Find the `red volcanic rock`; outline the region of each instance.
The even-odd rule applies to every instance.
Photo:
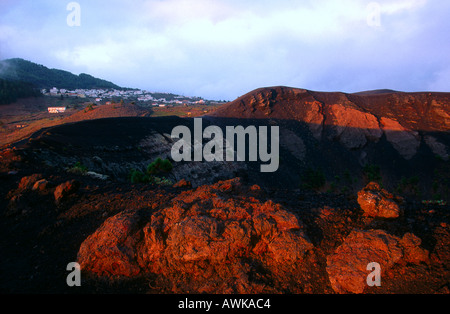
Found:
[[[32,190],[41,192],[45,191],[48,187],[49,186],[49,182],[45,179],[41,179],[41,180],[35,182],[32,188]]]
[[[6,213],[5,211],[6,216],[12,216],[20,213],[27,210],[29,208],[28,207],[24,198],[22,194],[17,194],[19,195],[12,195],[10,199],[7,208]]]
[[[263,119],[270,118],[302,121],[307,123],[311,132],[316,139],[320,139],[322,135],[324,118],[323,112],[323,104],[315,99],[308,90],[284,87],[278,87],[257,89],[238,98],[227,105],[216,110],[210,116],[221,117],[250,118]]]
[[[450,229],[448,223],[442,223],[433,231],[433,236],[436,242],[436,244],[432,253],[431,258],[434,260],[444,264],[448,263],[450,260]]]
[[[215,111],[211,116],[225,118],[293,120],[306,123],[314,137],[319,141],[325,133],[330,138],[338,141],[348,149],[361,149],[369,142],[378,142],[384,133],[387,139],[403,158],[409,160],[416,155],[422,140],[419,131],[436,132],[447,132],[450,128],[450,112],[448,104],[450,97],[448,93],[401,93],[393,91],[388,91],[380,93],[366,93],[350,94],[338,92],[318,92],[281,86],[256,89],[242,96]],[[424,141],[434,152],[444,158],[448,158],[447,145],[429,138]]]
[[[77,191],[80,185],[79,181],[74,180],[70,180],[57,186],[54,192],[55,202],[58,203],[71,194],[72,194]]]
[[[298,276],[296,269],[302,263],[305,252],[313,248],[302,229],[302,225],[295,215],[283,209],[281,205],[268,201],[263,203],[252,197],[239,196],[240,192],[247,193],[238,180],[234,179],[180,193],[170,204],[147,217],[140,212],[131,212],[121,213],[108,219],[96,232],[83,242],[79,251],[78,258],[81,268],[101,276],[112,277],[121,275],[129,277],[147,273],[156,273],[172,280],[174,293],[190,291],[212,293],[226,293],[273,292],[288,279]],[[261,268],[258,273],[267,275],[257,281],[251,279],[251,274],[255,267]]]
[[[86,239],[81,246],[78,253],[78,261],[84,270],[92,272],[100,275],[132,276],[138,274],[140,270],[135,263],[132,262],[131,257],[134,254],[133,247],[134,242],[133,237],[137,227],[138,216],[135,211],[124,211],[106,220],[100,228],[93,234]]]
[[[29,207],[26,195],[29,190],[35,190],[42,191],[46,189],[48,185],[43,183],[45,182],[49,183],[44,179],[42,179],[42,174],[33,174],[33,175],[22,177],[18,185],[18,188],[10,190],[6,196],[9,201],[5,212],[7,216],[12,216],[21,213],[25,213],[31,208]]]
[[[426,250],[420,247],[422,240],[413,234],[411,233],[407,233],[401,238],[400,242],[404,249],[404,258],[407,262],[411,263],[415,263],[426,262],[429,257],[429,252]]]
[[[30,176],[23,177],[19,183],[18,189],[21,190],[32,188],[34,184],[38,181],[42,179],[42,175],[40,174],[34,174]]]
[[[364,215],[369,217],[390,218],[395,218],[399,217],[400,209],[398,203],[394,200],[394,196],[385,190],[381,188],[379,184],[375,182],[371,182],[364,188],[358,192],[358,196],[357,200],[361,208],[364,212]]]
[[[367,269],[367,265],[373,262],[378,263],[383,274],[395,264],[401,261],[409,263],[419,263],[428,259],[428,251],[419,247],[421,240],[414,235],[409,233],[405,234],[402,239],[388,234],[382,230],[354,230],[347,237],[342,245],[337,248],[334,253],[327,257],[327,270],[332,288],[336,293],[362,293],[367,285],[367,277],[372,271]]]
[[[191,187],[191,183],[185,180],[186,179],[181,179],[181,180],[174,184],[173,186],[174,188],[185,187]]]
[[[352,108],[350,103],[342,102],[345,104],[334,104],[330,106],[328,114],[330,118],[327,123],[333,125],[331,126],[334,130],[334,137],[339,138],[339,141],[347,148],[351,149],[364,147],[369,140],[376,142],[380,139],[383,133],[379,126],[379,123],[376,117],[359,109]]]
[[[336,293],[362,293],[366,286],[366,279],[369,273],[367,270],[367,264],[374,262],[379,263],[382,270],[388,269],[402,257],[402,251],[399,245],[398,239],[389,235],[383,230],[373,230],[369,231],[354,231],[347,237],[342,245],[337,248],[335,252],[327,257],[327,270],[332,288]]]

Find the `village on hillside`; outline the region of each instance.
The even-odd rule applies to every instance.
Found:
[[[61,99],[67,97],[82,98],[88,98],[94,101],[98,104],[105,104],[114,101],[118,101],[122,100],[148,106],[156,106],[160,107],[180,105],[205,105],[223,103],[220,101],[213,101],[205,100],[199,97],[182,96],[169,93],[160,93],[145,91],[147,90],[131,89],[120,90],[114,89],[84,89],[68,90],[63,88],[59,89],[54,87],[50,89],[41,89],[41,93],[46,96],[61,97]]]
[[[196,117],[212,112],[226,102],[224,101],[205,100],[199,97],[192,97],[182,96],[170,93],[156,92],[150,92],[142,90],[132,89],[76,89],[72,90],[54,87],[49,89],[40,89],[41,97],[34,97],[21,99],[9,106],[0,106],[0,146],[21,138],[45,126],[50,126],[58,124],[66,118],[80,111],[85,113],[96,112],[96,116],[109,116],[108,109],[124,108],[124,111],[114,110],[114,115],[121,114],[127,116],[126,110],[136,110],[140,108],[150,116],[155,117],[167,116]],[[102,108],[100,115],[96,108]]]

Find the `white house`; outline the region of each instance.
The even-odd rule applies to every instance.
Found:
[[[50,89],[50,95],[53,96],[57,96],[59,91],[56,87],[52,87],[54,88]]]
[[[66,107],[48,107],[48,112],[53,114],[58,113],[64,113],[66,111]]]

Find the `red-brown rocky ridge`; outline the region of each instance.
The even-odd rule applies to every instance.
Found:
[[[377,142],[385,134],[387,139],[403,158],[409,160],[415,156],[421,141],[418,131],[435,132],[448,132],[450,128],[450,93],[431,93],[427,92],[409,93],[396,92],[351,94],[339,92],[320,92],[288,87],[278,86],[257,89],[242,96],[215,111],[209,116],[227,118],[289,120],[306,123],[315,138],[320,139],[324,136],[329,138],[338,139],[346,148],[353,149],[363,148],[368,142]],[[448,160],[448,148],[430,135],[433,139],[428,139],[427,143],[434,153]]]

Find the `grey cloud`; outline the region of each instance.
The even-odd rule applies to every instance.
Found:
[[[316,90],[339,90],[348,92],[380,88],[388,88],[409,91],[439,88],[443,91],[449,91],[450,67],[450,44],[448,37],[450,26],[447,15],[450,10],[450,2],[431,0],[413,10],[405,10],[381,16],[381,28],[371,28],[366,23],[364,7],[367,1],[340,2],[352,6],[347,9],[333,5],[326,6],[316,1],[245,1],[196,1],[200,3],[223,6],[187,15],[181,22],[170,18],[170,6],[161,11],[148,11],[156,6],[149,0],[125,1],[80,1],[82,12],[81,28],[69,27],[64,23],[68,13],[61,1],[47,0],[28,5],[29,1],[1,3],[7,9],[0,12],[0,29],[14,29],[15,36],[0,36],[0,58],[22,57],[49,67],[57,67],[77,73],[86,72],[122,85],[152,90],[171,91],[188,95],[231,100],[259,86],[285,85]],[[153,2],[159,5],[183,3],[183,10],[189,10],[189,2],[182,0],[171,0],[164,2]],[[311,23],[301,24],[302,20],[296,20],[295,10],[299,11],[299,19],[313,17]],[[401,0],[383,0],[382,4]],[[282,13],[290,14],[284,21]]]

